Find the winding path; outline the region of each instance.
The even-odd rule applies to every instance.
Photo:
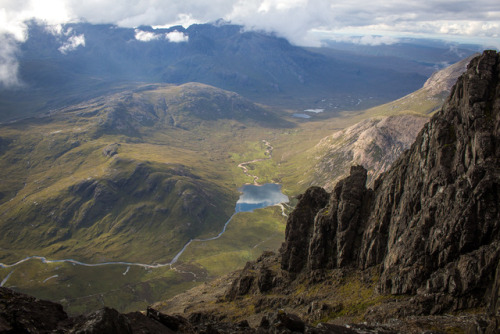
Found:
[[[72,259],[50,260],[41,256],[29,256],[12,264],[8,264],[0,263],[0,268],[12,268],[17,266],[32,259],[39,260],[43,263],[71,263],[77,265],[89,267],[94,267],[112,265],[137,266],[148,269],[152,269],[165,267],[169,267],[174,270],[173,266],[191,243],[196,242],[204,242],[218,239],[224,234],[229,223],[236,213],[234,213],[228,220],[219,234],[213,237],[204,239],[190,239],[179,252],[173,257],[171,261],[167,263],[147,264],[136,262],[115,261],[111,262],[104,262],[91,264]],[[272,158],[272,154],[273,148],[267,140],[261,140],[266,146],[266,151],[267,157],[238,164],[238,168],[242,168],[244,174],[253,178],[255,185],[259,185],[257,176],[250,174],[246,165],[253,163],[267,160]],[[12,271],[5,277],[0,286],[3,286],[7,281],[13,272]],[[196,273],[189,272],[196,277]]]
[[[257,183],[258,178],[257,176],[250,174],[248,170],[247,165],[252,163],[259,162],[271,159],[272,158],[272,154],[273,148],[270,143],[266,140],[262,140],[262,141],[266,146],[266,153],[264,153],[268,156],[266,158],[256,159],[238,164],[238,167],[242,169],[244,174],[249,177],[253,178],[253,184],[255,185],[259,185],[258,181]]]

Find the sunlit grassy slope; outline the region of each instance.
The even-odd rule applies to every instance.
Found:
[[[240,185],[254,181],[238,168],[239,163],[256,159],[270,158],[262,139],[276,139],[276,132],[297,127],[294,123],[265,108],[254,104],[235,94],[199,84],[187,84],[182,86],[149,85],[102,97],[34,118],[1,125],[0,142],[0,262],[10,264],[31,255],[45,256],[50,259],[72,258],[89,263],[116,261],[138,262],[147,264],[168,263],[190,238],[216,236],[233,212]],[[10,275],[5,285],[42,297],[61,301],[73,312],[92,310],[103,304],[126,310],[143,308],[149,303],[172,295],[227,270],[235,269],[245,261],[255,257],[264,249],[277,248],[284,230],[284,218],[280,208],[275,208],[255,214],[240,214],[235,217],[225,237],[215,241],[210,251],[195,259],[187,252],[171,270],[167,267],[148,271],[134,266],[125,274],[126,266],[85,267],[69,264],[42,264],[37,260],[31,260],[16,267],[0,269],[0,282]],[[274,160],[264,160],[266,171],[251,171],[264,182],[273,178]],[[252,243],[237,245],[233,240],[245,240]]]
[[[150,86],[98,99],[44,116],[2,126],[1,186],[1,203],[0,246],[3,250],[0,260],[13,261],[29,254],[50,255],[60,258],[76,256],[87,261],[121,260],[136,261],[168,261],[191,238],[204,234],[217,233],[232,212],[238,195],[237,188],[250,180],[231,162],[232,151],[246,159],[247,145],[254,145],[260,141],[251,137],[265,134],[269,128],[293,127],[293,124],[281,119],[273,113],[247,101],[235,94],[197,84],[189,84],[182,86]]]

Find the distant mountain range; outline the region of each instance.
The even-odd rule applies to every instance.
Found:
[[[29,39],[19,47],[20,77],[25,84],[24,88],[0,90],[1,110],[0,121],[17,118],[79,102],[109,92],[114,92],[136,82],[159,82],[180,84],[190,82],[199,82],[235,92],[259,102],[287,108],[303,108],[320,107],[332,110],[345,109],[360,109],[396,99],[419,88],[433,69],[441,66],[442,58],[455,60],[445,48],[432,49],[433,58],[419,56],[409,59],[404,55],[394,54],[389,62],[372,56],[351,51],[334,51],[330,48],[308,49],[292,45],[286,40],[263,32],[245,31],[241,26],[201,24],[193,25],[186,29],[180,26],[163,29],[140,27],[136,29],[122,28],[111,25],[69,24],[56,31],[32,21],[29,26]],[[474,50],[466,49],[461,52],[471,54]],[[176,39],[164,37],[175,33]],[[390,67],[388,63],[398,65]]]

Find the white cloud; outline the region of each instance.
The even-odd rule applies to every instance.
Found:
[[[174,43],[187,42],[189,38],[188,35],[185,34],[176,30],[173,31],[166,34],[165,33],[165,38],[169,41]]]
[[[61,53],[65,54],[71,51],[77,50],[76,49],[80,46],[85,46],[85,38],[83,34],[79,34],[81,35],[76,35],[70,36],[66,42],[58,49]]]
[[[182,14],[178,14],[176,19],[166,24],[157,25],[153,25],[151,26],[155,29],[168,28],[175,26],[182,26],[187,29],[190,25],[202,23],[202,22],[194,18],[189,14],[181,13]]]
[[[144,42],[148,42],[153,40],[157,40],[163,37],[162,34],[157,34],[152,32],[139,30],[140,29],[135,29],[135,39]]]
[[[0,34],[0,86],[7,87],[17,87],[21,86],[21,82],[18,77],[18,70],[19,64],[16,57],[18,50],[18,46],[16,41],[13,35]]]
[[[148,31],[144,31],[139,29],[135,29],[135,39],[144,42],[148,42],[150,41],[164,39],[170,42],[177,43],[183,42],[187,42],[190,37],[182,32],[175,30],[171,32],[163,34]]]

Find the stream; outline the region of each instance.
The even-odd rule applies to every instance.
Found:
[[[280,205],[283,210],[282,203],[288,202],[288,197],[281,192],[281,185],[272,183],[260,185],[258,182],[258,177],[249,173],[247,166],[248,164],[271,159],[273,148],[267,140],[262,141],[266,146],[266,158],[258,159],[241,163],[237,166],[242,169],[244,174],[254,179],[252,184],[247,184],[238,189],[241,193],[240,197],[236,204],[234,213],[227,221],[224,225],[222,231],[216,236],[204,239],[197,238],[189,240],[179,252],[174,256],[170,262],[159,264],[147,264],[135,262],[116,261],[91,264],[72,259],[51,260],[41,256],[29,256],[12,264],[8,264],[0,263],[0,268],[12,268],[17,266],[32,259],[39,260],[43,263],[71,263],[75,265],[90,267],[94,267],[112,265],[137,266],[149,269],[167,267],[171,267],[178,261],[180,257],[192,242],[204,242],[219,239],[225,232],[228,225],[237,212],[248,212],[256,209],[276,205]],[[5,277],[0,286],[2,286],[6,283],[13,271]]]

